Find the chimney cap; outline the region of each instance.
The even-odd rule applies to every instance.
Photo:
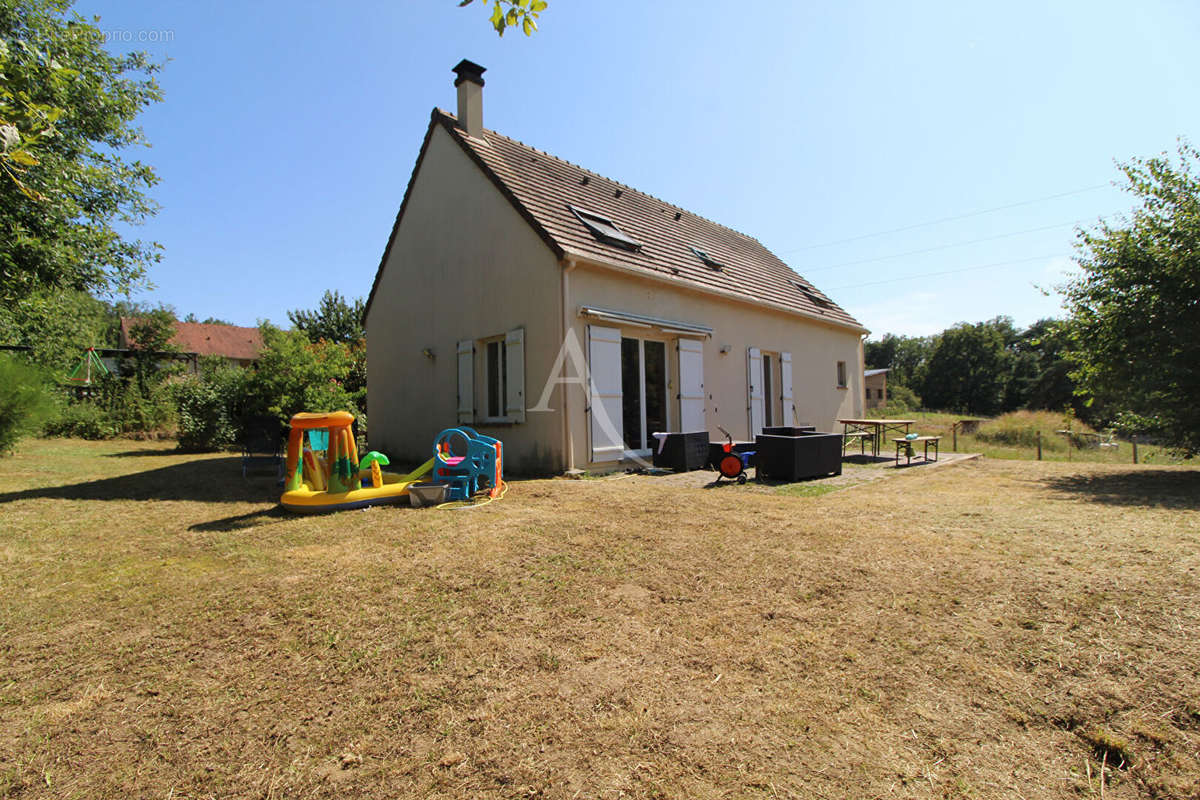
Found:
[[[457,77],[454,84],[456,87],[464,81],[469,81],[480,86],[484,86],[484,80],[482,75],[487,69],[466,59],[463,59],[451,70],[456,73]]]

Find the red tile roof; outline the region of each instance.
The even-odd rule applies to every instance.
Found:
[[[482,139],[465,135],[453,115],[435,108],[429,130],[440,124],[476,163],[560,258],[572,255],[658,276],[685,285],[770,305],[842,325],[863,328],[859,322],[753,238],[487,129]],[[571,208],[608,217],[622,232],[641,244],[635,251],[598,239]],[[724,266],[717,270],[703,261],[693,248]],[[402,205],[392,234],[393,239],[404,209]],[[377,273],[368,306],[380,279]],[[388,254],[386,249],[378,269],[382,270]]]
[[[201,355],[217,355],[232,359],[249,360],[257,359],[263,347],[262,339],[258,328],[211,324],[175,322],[176,332],[170,343],[183,352]],[[120,321],[121,344],[128,347],[131,342],[130,330],[137,320],[123,317]]]

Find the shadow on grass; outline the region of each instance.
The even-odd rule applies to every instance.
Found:
[[[277,502],[280,490],[275,485],[274,476],[242,478],[240,457],[199,459],[126,475],[67,485],[38,488],[12,492],[0,493],[0,504],[20,500],[43,498],[73,500],[167,500],[209,502]]]
[[[104,454],[104,458],[126,458],[149,457],[174,456],[184,454],[184,452],[175,447],[165,447],[147,450],[128,450],[112,453]]]
[[[189,526],[189,531],[212,532],[230,532],[252,528],[267,524],[286,521],[295,517],[279,505],[275,505],[269,508],[261,509],[247,513],[196,524]]]
[[[1092,501],[1111,505],[1152,507],[1200,510],[1200,470],[1172,471],[1158,470],[1150,471],[1130,471],[1102,474],[1081,474],[1052,477],[1042,482],[1046,487],[1059,491],[1083,496]]]

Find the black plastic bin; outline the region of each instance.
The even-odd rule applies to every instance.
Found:
[[[774,427],[763,427],[762,434],[766,435],[795,436],[804,433],[816,433],[816,426],[778,426]]]
[[[709,435],[706,430],[697,432],[665,433],[665,442],[660,443],[656,436],[653,442],[653,451],[652,462],[654,466],[683,472],[701,469],[706,465],[708,458]]]
[[[840,434],[797,431],[795,436],[765,434],[755,437],[757,477],[790,482],[810,478],[842,474],[842,438]]]

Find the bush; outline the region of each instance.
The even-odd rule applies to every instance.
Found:
[[[199,378],[190,378],[177,387],[177,400],[179,431],[179,448],[187,450],[207,450],[223,448],[233,443],[237,437],[237,432],[221,394],[213,384]]]
[[[899,411],[912,411],[921,408],[921,399],[912,389],[900,384],[892,384],[887,387],[887,407]]]
[[[46,388],[45,378],[40,371],[7,354],[0,354],[0,455],[10,451],[22,435],[37,432],[45,420],[53,414],[53,402]]]
[[[1072,415],[1042,411],[1016,411],[983,423],[975,435],[977,439],[994,444],[1016,447],[1033,448],[1037,446],[1038,434],[1040,430],[1043,449],[1049,451],[1064,451],[1067,447],[1067,438],[1059,430],[1072,430],[1071,443],[1077,448],[1085,445],[1085,439],[1078,434],[1093,432],[1090,427],[1076,419]]]
[[[79,401],[68,404],[57,417],[45,426],[44,433],[49,436],[74,437],[94,440],[110,438],[116,435],[119,431],[106,410],[90,401]]]
[[[252,373],[241,368],[227,365],[220,357],[202,359],[199,374],[188,378],[175,386],[179,428],[179,444],[182,449],[195,450],[209,450],[227,447],[237,441],[241,432],[237,423],[244,415],[248,402]]]

